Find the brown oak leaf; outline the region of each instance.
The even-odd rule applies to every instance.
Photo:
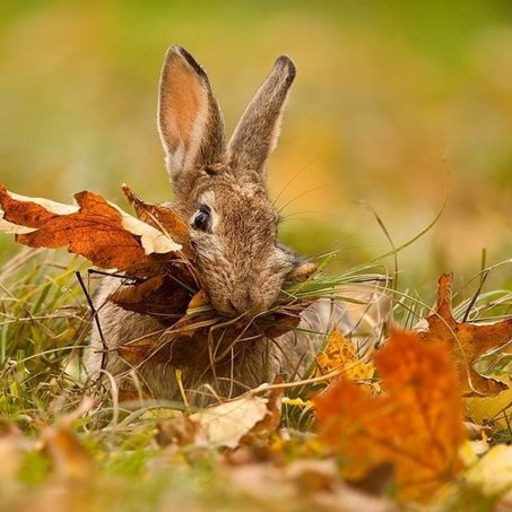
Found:
[[[483,377],[472,367],[477,359],[485,353],[498,348],[512,339],[512,318],[493,323],[485,324],[481,323],[459,322],[454,319],[451,307],[453,274],[442,274],[438,281],[437,298],[434,312],[425,318],[428,325],[428,331],[419,331],[419,335],[426,343],[443,343],[450,350],[463,396],[495,395],[507,388],[505,384],[488,377]]]

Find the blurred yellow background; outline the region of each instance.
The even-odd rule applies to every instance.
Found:
[[[125,206],[119,186],[125,181],[148,202],[171,198],[155,124],[157,81],[163,56],[168,45],[178,43],[190,51],[207,70],[222,107],[229,132],[278,55],[285,53],[294,58],[298,71],[285,118],[280,145],[269,162],[270,191],[283,211],[282,239],[309,256],[339,248],[338,268],[344,268],[387,252],[390,245],[366,204],[377,211],[397,246],[423,229],[435,216],[447,197],[446,211],[431,232],[399,255],[403,285],[432,289],[438,271],[453,270],[465,278],[479,271],[482,247],[487,249],[488,264],[512,257],[512,3],[504,0],[434,2],[382,1],[152,1],[1,1],[0,6],[0,181],[13,191],[68,202],[72,193],[87,188]],[[14,244],[6,236],[0,237],[0,262],[13,253]]]

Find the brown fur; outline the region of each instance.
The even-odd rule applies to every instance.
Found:
[[[197,266],[202,283],[216,309],[228,317],[248,312],[257,313],[272,307],[287,276],[300,262],[291,251],[277,244],[278,215],[268,197],[265,184],[264,165],[277,140],[284,103],[295,75],[294,65],[288,57],[280,57],[244,113],[229,144],[225,145],[222,117],[206,74],[197,62],[182,48],[174,46],[168,50],[161,76],[158,116],[160,133],[166,156],[167,167],[175,193],[174,208],[191,223],[191,241],[197,255]],[[173,399],[180,398],[175,369],[181,369],[184,386],[197,400],[199,388],[208,384],[221,396],[232,396],[274,377],[278,372],[299,373],[312,361],[316,347],[324,339],[323,334],[335,324],[347,323],[345,310],[326,301],[321,301],[303,314],[303,327],[320,331],[317,336],[296,336],[293,332],[281,338],[277,346],[267,339],[241,341],[231,353],[212,367],[206,347],[174,346],[172,358],[166,365],[149,360],[140,365],[135,375],[130,366],[113,351],[108,352],[105,369],[119,382],[131,371],[155,397]],[[164,327],[154,318],[125,311],[107,301],[107,297],[120,283],[115,279],[106,279],[95,300],[106,346],[111,350],[123,344],[149,336],[165,339]],[[88,368],[93,377],[100,371],[102,342],[98,330],[93,329],[92,347],[88,355]],[[194,218],[203,207],[211,211],[211,227],[205,231],[193,228]]]

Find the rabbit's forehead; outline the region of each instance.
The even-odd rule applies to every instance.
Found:
[[[227,184],[217,184],[201,192],[198,197],[198,203],[207,205],[218,212],[231,211],[235,205],[240,209],[252,209],[256,207],[260,210],[274,212],[274,209],[264,189],[260,186],[249,184],[240,185],[235,183]]]
[[[239,186],[234,183],[227,186],[215,186],[203,191],[198,197],[198,203],[206,205],[211,209],[213,231],[224,234],[236,231],[240,234],[240,230],[250,233],[258,238],[262,236],[272,239],[278,223],[278,215],[273,205],[270,201],[266,193],[261,187]]]

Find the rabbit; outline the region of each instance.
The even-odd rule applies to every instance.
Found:
[[[255,315],[271,308],[290,274],[303,264],[305,260],[277,241],[279,215],[267,192],[265,164],[278,139],[284,107],[296,73],[295,65],[288,56],[280,56],[244,112],[229,142],[225,140],[223,118],[206,73],[199,63],[181,46],[171,46],[166,53],[159,86],[158,129],[165,154],[166,167],[174,192],[174,201],[168,204],[189,222],[191,244],[196,255],[196,265],[202,285],[217,312],[229,318],[245,313]],[[180,400],[184,389],[189,402],[194,403],[205,399],[208,394],[224,398],[232,397],[270,381],[281,372],[300,378],[314,359],[319,343],[334,326],[352,330],[357,322],[345,308],[329,300],[318,301],[302,313],[301,327],[320,334],[313,338],[290,331],[275,342],[269,339],[241,340],[225,359],[212,366],[206,347],[191,346],[177,349],[169,361],[164,363],[149,359],[134,369],[112,349],[131,341],[165,335],[165,327],[154,317],[126,311],[108,301],[108,296],[120,286],[119,279],[106,277],[94,299],[98,321],[91,333],[91,346],[86,355],[86,366],[89,376],[96,378],[103,369],[119,389],[129,394],[139,384],[151,396],[159,399]]]

